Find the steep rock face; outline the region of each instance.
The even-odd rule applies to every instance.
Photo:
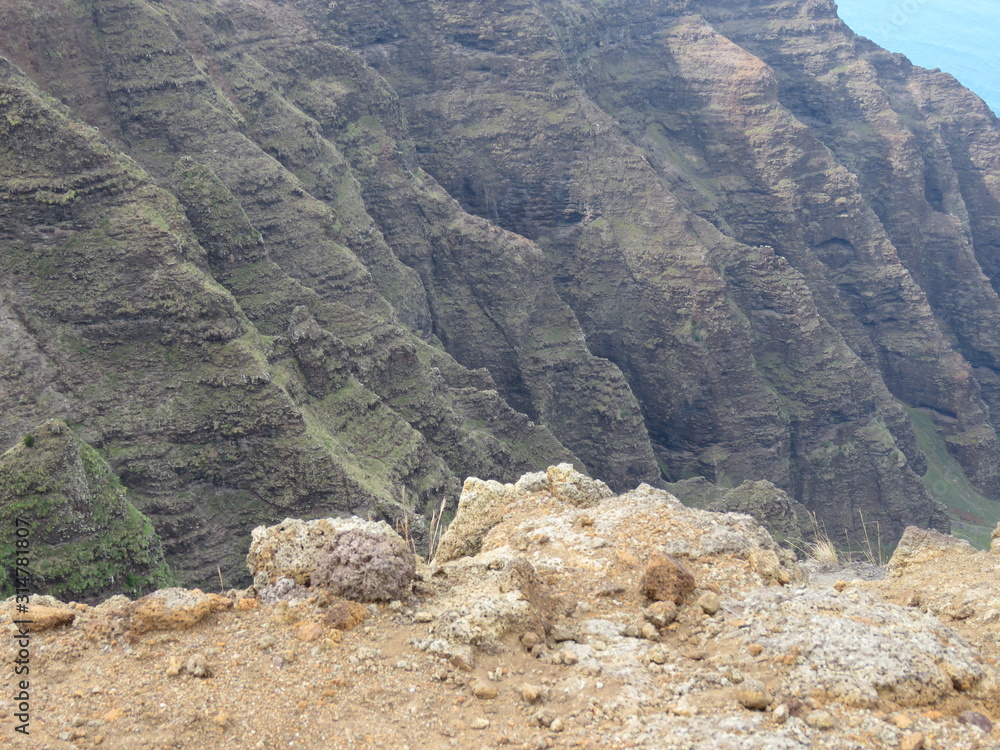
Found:
[[[441,379],[415,377],[409,370],[421,367],[415,347],[384,315],[380,325],[352,318],[354,310],[332,309],[260,257],[259,239],[246,226],[241,239],[239,214],[216,182],[188,164],[186,190],[212,192],[202,206],[225,226],[235,296],[213,280],[210,260],[176,201],[153,184],[133,160],[112,151],[91,129],[68,118],[7,64],[4,70],[3,238],[5,339],[11,343],[4,388],[5,441],[10,445],[42,412],[62,415],[77,425],[85,439],[103,450],[162,534],[180,576],[207,582],[218,564],[239,571],[238,534],[293,507],[301,514],[353,509],[396,516],[401,487],[411,488],[411,505],[458,489],[456,477],[423,437],[350,371],[366,364],[350,347],[395,363],[398,380],[412,381],[434,421],[426,428],[451,454],[460,473],[478,464],[500,473],[512,465],[534,466],[538,455],[570,456],[544,428],[533,426],[489,392],[489,377],[463,384],[455,409],[469,401],[472,418],[503,426],[503,437],[475,429],[452,409]],[[267,309],[295,306],[294,330],[286,338],[262,335],[236,301],[250,295],[248,310],[281,287]],[[346,318],[358,337],[338,347],[310,341],[308,303],[321,316]],[[313,399],[307,391],[309,377],[332,379]],[[200,228],[211,248],[210,225]],[[411,394],[397,384],[401,401]]]
[[[349,511],[397,517],[458,492],[460,477],[475,474],[509,477],[556,460],[576,460],[622,485],[637,476],[656,481],[657,471],[635,398],[617,367],[590,354],[573,313],[557,296],[533,244],[464,213],[428,176],[392,161],[400,184],[386,185],[432,216],[392,215],[384,191],[373,191],[397,244],[439,255],[417,271],[401,263],[368,210],[360,185],[336,138],[359,163],[398,148],[390,135],[401,128],[392,92],[354,56],[298,28],[279,44],[272,34],[287,20],[269,9],[239,5],[232,14],[200,3],[98,2],[82,7],[72,3],[3,3],[4,52],[71,107],[68,112],[4,61],[3,199],[5,280],[2,336],[14,355],[4,374],[4,442],[11,444],[33,420],[54,414],[71,420],[109,459],[162,532],[183,579],[202,584],[215,577],[215,564],[238,577],[240,539],[255,523],[296,515]],[[306,114],[284,91],[295,91],[322,119]],[[462,342],[449,347],[471,370],[446,353],[439,340]],[[419,541],[424,529],[418,516],[411,529]],[[450,269],[462,272],[457,284],[439,269]],[[103,139],[78,118],[100,125]]]
[[[373,15],[347,3],[322,12],[305,2],[333,37],[351,44],[399,91],[422,162],[468,208],[536,241],[548,255],[560,293],[580,318],[591,350],[618,363],[638,398],[660,463],[671,479],[700,474],[725,484],[767,476],[839,527],[860,529],[859,508],[899,528],[891,517],[915,512],[927,522],[943,522],[919,483],[925,465],[905,413],[895,399],[920,394],[954,417],[958,434],[979,436],[965,463],[982,488],[992,488],[996,437],[967,362],[948,345],[920,288],[909,275],[852,176],[778,101],[774,76],[766,65],[716,31],[691,3],[513,3],[501,9],[485,3],[385,4]],[[812,245],[847,246],[854,240],[863,257],[845,281],[837,280]]]

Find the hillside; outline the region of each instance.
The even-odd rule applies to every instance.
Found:
[[[425,542],[428,517],[472,475],[510,481],[526,471],[569,460],[618,490],[703,476],[723,490],[766,479],[810,511],[831,537],[859,540],[871,525],[896,540],[907,525],[949,529],[948,513],[921,480],[928,468],[908,409],[919,411],[976,497],[1000,502],[1000,210],[1000,128],[990,110],[946,74],[922,70],[852,34],[836,17],[834,3],[656,0],[371,0],[0,0],[0,422],[0,448],[15,446],[45,420],[58,418],[108,463],[161,538],[168,563],[184,584],[246,583],[242,562],[253,526],[285,518],[353,514],[405,523],[417,544]]]

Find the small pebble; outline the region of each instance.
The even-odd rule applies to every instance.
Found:
[[[658,664],[664,664],[667,660],[667,655],[662,646],[654,646],[649,650],[648,655],[651,662]]]
[[[322,624],[312,621],[302,621],[297,628],[297,638],[304,642],[313,642],[319,640],[324,634],[324,628]]]
[[[832,729],[835,725],[835,720],[832,714],[824,710],[815,710],[807,714],[804,720],[807,725],[816,729],[825,730]]]
[[[185,667],[188,673],[195,677],[204,679],[205,678],[211,677],[211,671],[204,655],[199,653],[195,653],[190,656],[186,662]]]
[[[170,658],[166,671],[166,676],[171,677],[175,677],[180,675],[184,668],[184,664],[181,658],[175,656]]]
[[[521,688],[522,699],[526,702],[530,704],[538,702],[541,698],[542,694],[542,689],[538,686],[531,684],[524,684]]]
[[[908,728],[913,724],[913,720],[905,714],[899,713],[893,716],[892,719],[893,724],[900,729],[904,730]]]
[[[710,616],[714,616],[721,608],[722,601],[720,595],[712,591],[706,591],[698,598],[697,603],[704,613]]]
[[[498,691],[496,687],[488,682],[480,679],[475,681],[472,686],[473,695],[477,698],[485,700],[492,699],[498,695]]]
[[[771,704],[773,699],[771,695],[764,685],[759,680],[753,679],[746,679],[742,684],[741,689],[737,691],[737,698],[741,705],[748,709],[758,711],[765,711]]]

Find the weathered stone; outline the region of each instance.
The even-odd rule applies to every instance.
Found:
[[[204,655],[200,653],[195,653],[190,656],[185,663],[185,670],[191,675],[197,678],[207,678],[212,676],[212,672]]]
[[[667,662],[668,658],[666,650],[662,646],[656,645],[649,649],[648,656],[650,661],[656,664],[663,664]]]
[[[741,705],[751,710],[760,711],[764,711],[770,706],[773,701],[773,697],[761,681],[754,679],[747,679],[742,683],[737,691],[737,698]]]
[[[435,555],[435,561],[444,562],[479,552],[483,539],[488,531],[501,521],[508,506],[516,496],[513,485],[505,485],[495,481],[484,481],[470,476],[464,483],[455,518],[448,527],[441,539]]]
[[[38,632],[69,624],[73,622],[77,614],[74,610],[33,604],[28,606],[27,611],[18,614],[18,618],[30,621],[30,631]]]
[[[476,680],[471,687],[473,695],[477,698],[484,700],[496,698],[498,694],[498,688],[493,684],[484,680]]]
[[[517,494],[522,495],[537,493],[549,490],[550,482],[547,472],[531,472],[523,475],[515,482],[514,489]]]
[[[640,591],[642,595],[655,601],[668,601],[678,605],[682,603],[693,593],[695,586],[695,579],[691,573],[671,556],[657,554],[649,559],[640,586]]]
[[[335,595],[362,602],[389,601],[405,595],[415,573],[415,557],[404,541],[385,527],[373,532],[370,528],[345,528],[328,540],[311,575],[313,587],[323,587]]]
[[[178,630],[190,628],[215,611],[232,608],[232,601],[216,594],[206,594],[197,589],[168,588],[156,591],[141,598],[129,606],[127,615],[130,633],[135,636],[152,631],[163,630]]]
[[[722,601],[721,597],[718,593],[711,591],[706,591],[698,597],[696,604],[704,613],[710,616],[714,616],[722,608]]]
[[[992,733],[995,724],[986,716],[982,713],[977,711],[963,711],[958,717],[959,722],[975,726],[987,734]]]
[[[888,563],[886,572],[888,577],[899,577],[909,568],[935,562],[952,555],[972,555],[977,552],[968,542],[936,531],[909,526],[905,531]]]
[[[834,717],[830,712],[823,710],[815,710],[808,713],[804,718],[805,723],[816,729],[825,730],[833,729],[836,725]]]
[[[349,631],[356,627],[368,617],[368,610],[360,603],[341,599],[337,599],[330,603],[326,610],[324,617],[324,623],[328,626],[341,631]]]
[[[602,482],[586,476],[575,470],[571,464],[560,464],[556,466],[551,466],[547,468],[548,488],[550,493],[557,498],[578,507],[591,507],[596,505],[603,499],[611,497],[614,493]]]
[[[774,654],[795,654],[793,674],[800,693],[824,692],[847,706],[871,706],[888,698],[903,706],[928,706],[952,696],[956,690],[974,693],[989,673],[965,640],[933,617],[909,609],[881,602],[859,592],[849,595],[805,589],[793,596],[784,595],[782,589],[757,589],[742,602],[747,626],[740,634],[754,650],[761,649]],[[989,694],[989,685],[982,684],[983,695]]]
[[[643,614],[649,622],[658,628],[664,627],[675,621],[677,614],[677,605],[671,600],[665,601],[658,601],[651,604],[643,610]]]
[[[527,683],[521,686],[521,697],[526,703],[533,704],[538,702],[542,699],[543,693],[542,688],[533,684]]]
[[[287,519],[277,526],[255,528],[246,563],[260,590],[284,577],[301,586],[318,585],[327,587],[336,595],[363,601],[390,600],[398,598],[404,593],[415,573],[415,559],[405,542],[384,522],[375,523],[356,518],[306,521]]]
[[[325,631],[322,624],[314,621],[306,621],[299,624],[296,630],[296,635],[298,639],[304,642],[311,642],[316,641],[323,637]]]

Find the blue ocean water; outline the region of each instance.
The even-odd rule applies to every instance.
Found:
[[[927,68],[939,68],[951,74],[985,101],[995,113],[1000,112],[1000,4],[995,0],[837,0],[840,18],[855,32],[872,40],[889,51],[904,53],[914,64]]]

